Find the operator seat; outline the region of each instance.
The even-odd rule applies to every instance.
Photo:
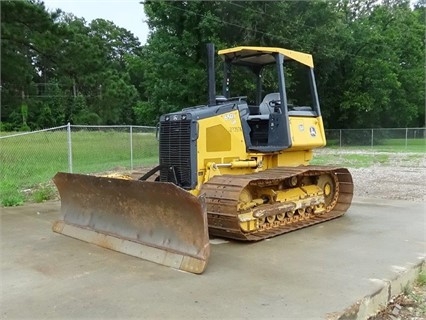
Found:
[[[262,115],[266,115],[270,114],[274,112],[274,107],[271,107],[269,103],[272,101],[280,101],[280,94],[276,92],[274,93],[270,93],[266,94],[263,100],[259,106],[259,113]]]
[[[249,128],[246,140],[247,141],[248,149],[261,152],[273,152],[279,150],[283,150],[284,146],[281,141],[282,135],[281,130],[285,127],[284,118],[282,117],[281,110],[278,106],[281,99],[279,93],[271,93],[266,94],[259,106],[259,115],[250,115],[246,121]],[[270,105],[270,101],[277,101],[277,106]]]

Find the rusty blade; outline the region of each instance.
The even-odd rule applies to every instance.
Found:
[[[58,172],[53,179],[59,191],[61,198],[61,219],[53,227],[54,231],[105,247],[190,272],[199,273],[203,272],[208,260],[210,250],[206,209],[204,198],[197,198],[184,190],[170,183],[153,182],[64,173]]]

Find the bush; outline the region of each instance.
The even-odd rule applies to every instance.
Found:
[[[7,192],[2,192],[0,201],[1,205],[6,207],[23,205],[24,201],[25,201],[25,197],[21,192],[17,191],[8,190]]]
[[[27,132],[31,131],[31,129],[26,123],[22,125],[21,125],[19,129],[19,131],[23,132]]]
[[[33,193],[32,197],[35,202],[39,203],[44,202],[44,201],[53,199],[55,195],[55,191],[54,191],[53,187],[48,185],[49,186],[41,186],[36,189]]]
[[[14,127],[15,127],[12,123],[4,122],[0,122],[0,131],[5,132],[9,132],[13,131]]]

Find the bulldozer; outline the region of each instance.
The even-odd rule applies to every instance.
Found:
[[[347,168],[309,165],[313,157],[313,149],[325,146],[326,139],[315,80],[312,55],[284,48],[241,46],[217,51],[223,62],[223,75],[222,96],[216,96],[215,86],[214,45],[208,45],[208,103],[161,115],[157,129],[159,144],[159,164],[137,179],[58,172],[53,179],[61,196],[61,218],[53,224],[53,231],[91,243],[181,270],[199,274],[205,270],[209,258],[211,237],[227,238],[242,241],[259,241],[336,218],[343,215],[350,206],[353,195],[353,183],[351,175]],[[245,96],[230,96],[233,70],[243,69],[253,75],[255,92],[250,99]],[[286,82],[288,77],[293,77],[293,82],[308,89],[307,99],[289,100],[292,90]],[[274,76],[276,86],[270,93],[265,90],[263,73]],[[297,72],[289,72],[289,65],[301,66],[305,81],[295,81]]]

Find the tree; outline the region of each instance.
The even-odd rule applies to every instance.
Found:
[[[47,12],[42,2],[35,0],[1,1],[1,61],[1,126],[19,130],[23,124],[21,105],[26,104],[25,123],[33,129],[59,125],[65,122],[93,124],[155,124],[161,114],[207,103],[207,68],[206,43],[213,42],[217,49],[246,45],[281,47],[312,53],[314,57],[315,70],[323,117],[327,128],[343,128],[421,126],[425,121],[424,55],[425,51],[425,0],[419,0],[411,9],[409,0],[276,1],[269,2],[251,1],[146,1],[144,7],[151,32],[147,44],[142,46],[132,33],[107,20],[99,19],[88,22],[81,18],[59,11]],[[231,95],[249,95],[249,100],[254,98],[254,82],[249,72],[241,71],[233,74]],[[289,73],[286,83],[293,94],[294,88],[305,83],[288,67]],[[264,71],[265,93],[275,89],[274,72]],[[220,88],[223,66],[218,58],[216,65],[217,87]],[[296,94],[295,100],[307,100],[300,94]]]
[[[21,106],[24,102],[28,109],[26,123],[33,129],[62,124],[68,121],[75,123],[81,122],[95,124],[103,123],[114,124],[134,123],[133,106],[137,105],[139,93],[132,84],[128,72],[127,57],[137,56],[141,49],[139,41],[128,31],[102,19],[98,19],[88,23],[85,20],[60,11],[47,12],[42,2],[30,0],[2,1],[2,28],[1,32],[2,48],[2,107],[1,122],[12,122],[9,127],[18,129],[22,123],[16,115],[21,113]]]
[[[34,84],[44,80],[42,76],[46,69],[41,64],[41,60],[47,63],[53,63],[54,57],[47,48],[57,43],[56,33],[58,31],[53,23],[53,17],[58,13],[53,13],[49,14],[45,9],[43,4],[35,1],[30,1],[19,0],[15,1],[1,1],[1,50],[2,54],[1,65],[1,90],[2,90],[1,101],[2,109],[1,120],[6,121],[8,116],[19,111],[20,107],[24,102],[29,108],[34,105],[26,101],[28,96],[37,93]],[[29,110],[30,115],[33,110]],[[15,123],[17,127],[20,123]]]
[[[417,125],[415,120],[418,115],[418,106],[421,102],[422,91],[421,84],[421,63],[424,52],[424,42],[419,41],[425,31],[424,27],[417,23],[407,1],[388,1],[383,4],[372,5],[372,2],[358,1],[351,1],[357,11],[345,15],[350,18],[347,22],[352,34],[344,60],[340,62],[341,66],[339,71],[335,73],[336,82],[334,87],[331,105],[334,106],[334,114],[338,115],[332,121],[332,127],[393,127]]]

